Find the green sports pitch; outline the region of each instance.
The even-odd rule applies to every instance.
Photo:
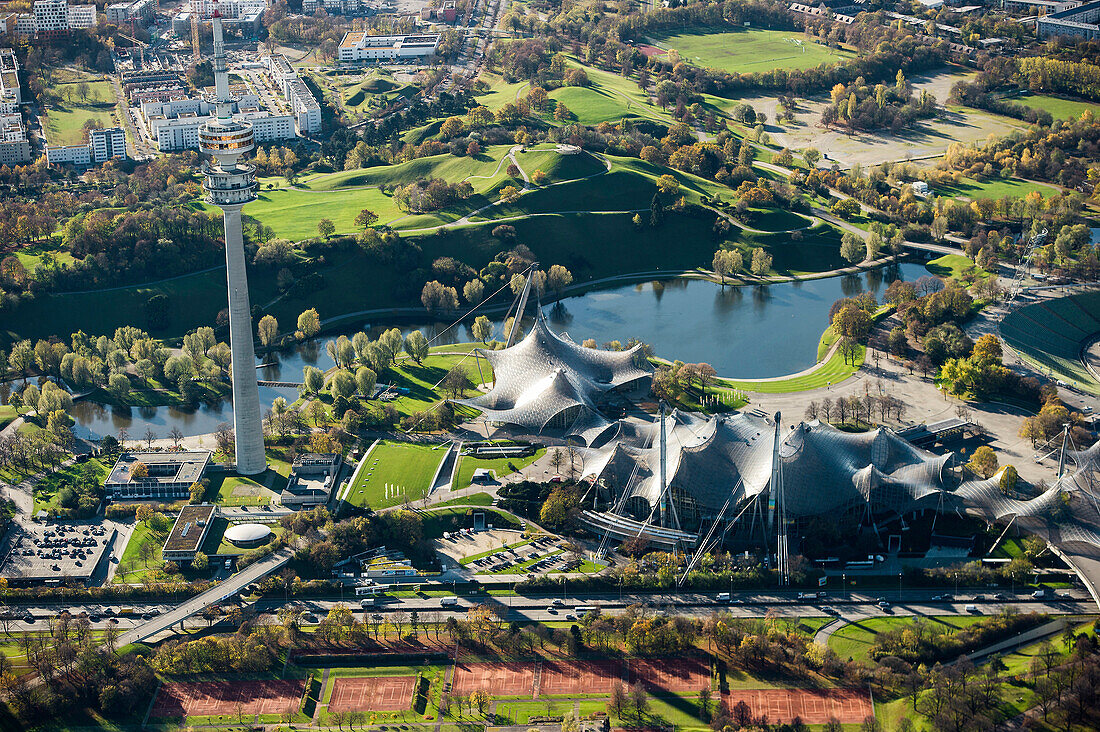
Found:
[[[654,39],[664,51],[676,51],[683,61],[700,66],[744,74],[770,71],[775,69],[799,70],[842,61],[853,56],[849,51],[825,46],[799,32],[757,29],[719,29],[711,28],[658,36]]]
[[[367,463],[358,474],[345,499],[348,503],[358,506],[368,505],[375,509],[384,508],[418,500],[428,493],[433,476],[447,451],[447,445],[429,445],[383,441],[376,445],[364,458]]]

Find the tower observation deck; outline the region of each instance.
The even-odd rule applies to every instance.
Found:
[[[222,209],[225,233],[232,374],[236,469],[239,474],[252,475],[265,471],[266,463],[257,380],[241,216],[242,207],[256,198],[255,166],[239,159],[255,148],[251,123],[232,117],[232,101],[230,97],[220,14],[215,10],[213,21],[215,86],[217,95],[216,115],[200,128],[200,152],[211,157],[202,167],[207,202]]]

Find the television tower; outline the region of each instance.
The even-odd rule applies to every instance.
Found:
[[[244,205],[255,199],[255,165],[240,162],[240,158],[254,148],[251,123],[232,117],[233,101],[230,96],[220,15],[215,4],[213,24],[216,115],[200,127],[200,152],[212,158],[202,166],[207,202],[222,209],[224,225],[228,292],[236,464],[237,472],[244,475],[255,475],[266,470],[266,457],[261,420],[243,239],[241,212]]]

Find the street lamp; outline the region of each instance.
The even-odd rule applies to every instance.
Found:
[[[902,597],[902,584],[903,574],[900,570],[898,573],[899,585],[899,592],[898,599],[900,604]]]
[[[847,584],[846,577],[846,573],[842,573],[842,584],[846,594],[846,599],[849,600],[851,599],[850,591]]]

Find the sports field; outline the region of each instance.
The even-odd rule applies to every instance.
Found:
[[[801,33],[787,31],[756,29],[711,28],[658,36],[654,38],[662,49],[677,52],[682,60],[697,65],[729,72],[746,74],[777,69],[790,70],[808,69],[824,64],[838,63],[854,55],[846,50],[824,46]]]
[[[484,469],[491,470],[496,478],[499,479],[514,472],[513,467],[518,470],[526,467],[545,454],[545,448],[539,448],[535,453],[527,457],[513,458],[498,458],[488,459],[465,456],[461,457],[451,490],[460,490],[470,487],[474,471],[478,469]]]
[[[150,718],[229,715],[283,714],[289,710],[296,710],[304,689],[304,682],[300,680],[283,680],[182,682],[168,682],[159,689],[150,714]]]
[[[369,463],[359,474],[347,497],[347,502],[356,506],[369,505],[375,509],[404,504],[406,500],[411,502],[423,497],[430,487],[430,482],[446,452],[446,446],[408,443],[381,442],[364,458]]]
[[[397,676],[395,677],[359,677],[335,679],[328,707],[329,712],[356,711],[398,711],[410,709],[416,678],[412,676]]]

